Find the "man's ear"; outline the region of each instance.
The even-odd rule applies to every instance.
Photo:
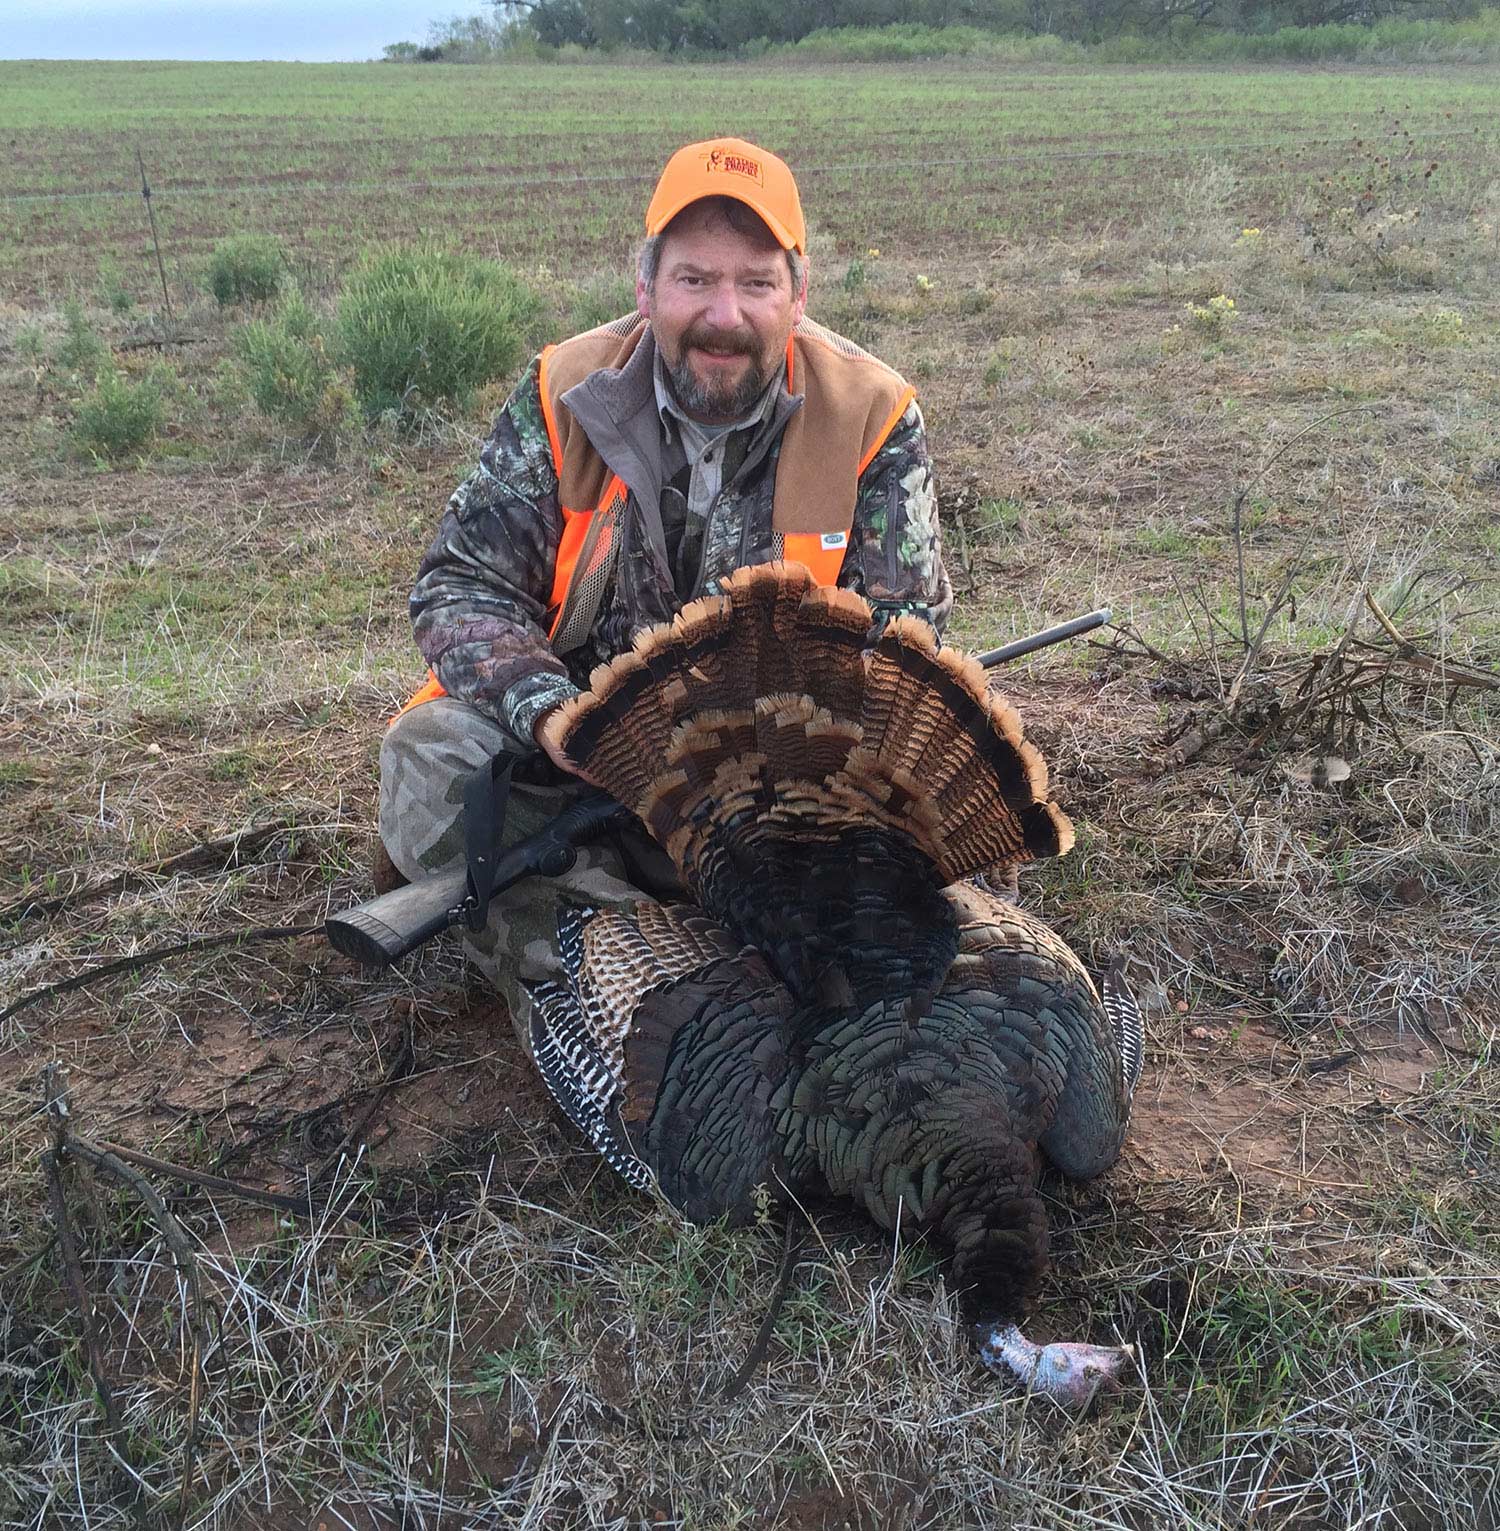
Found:
[[[810,283],[810,262],[804,258],[802,287],[794,302],[793,319],[794,324],[800,322],[803,317],[806,307]]]
[[[635,285],[638,312],[649,320],[651,316],[651,294],[645,283],[638,274]]]

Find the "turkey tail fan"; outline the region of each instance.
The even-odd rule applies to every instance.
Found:
[[[797,615],[794,637],[804,689],[811,689],[807,681],[814,676],[819,699],[833,716],[843,719],[857,719],[861,716],[865,686],[865,654],[872,622],[872,610],[864,599],[853,592],[833,587],[814,587],[802,598]]]
[[[1047,797],[1048,775],[1044,759],[1024,735],[1018,715],[1008,701],[988,690],[986,673],[975,661],[938,646],[929,626],[915,618],[903,617],[890,624],[867,657],[862,725],[865,744],[893,780],[907,776],[919,783],[941,826],[941,838],[929,851],[949,883],[992,864],[1065,854],[1074,843],[1071,822]]]
[[[1008,702],[990,693],[981,666],[938,643],[930,626],[916,617],[899,616],[872,642],[872,608],[853,592],[816,586],[800,564],[767,564],[738,571],[724,582],[722,594],[692,602],[672,622],[640,634],[630,651],[594,672],[590,690],[562,707],[553,736],[591,778],[642,817],[690,881],[700,842],[751,816],[799,835],[816,829],[830,836],[865,825],[896,831],[914,842],[946,883],[988,866],[1066,853],[1072,843],[1072,824],[1047,797],[1047,769]]]
[[[724,593],[690,602],[672,621],[639,633],[630,650],[592,672],[589,691],[565,705],[567,753],[624,802],[631,803],[640,791],[636,767],[652,768],[665,752],[673,725],[707,711],[732,712],[751,709],[759,697],[803,690],[798,669],[803,646],[797,625],[804,597],[816,587],[801,565],[767,564],[737,571],[725,584]],[[869,629],[867,607],[860,636]]]

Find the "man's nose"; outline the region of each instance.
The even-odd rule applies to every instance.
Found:
[[[714,328],[727,331],[738,329],[741,323],[741,314],[738,289],[733,282],[721,282],[716,285],[710,295],[709,305],[705,317]]]

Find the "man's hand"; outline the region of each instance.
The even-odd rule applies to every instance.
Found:
[[[534,738],[537,745],[559,770],[595,785],[587,775],[571,761],[562,748],[559,739],[561,729],[560,714],[562,709],[560,705],[550,709],[539,717],[534,727]]]

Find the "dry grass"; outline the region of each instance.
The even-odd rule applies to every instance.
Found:
[[[1493,673],[1499,557],[1496,254],[1483,207],[1443,210],[1377,247],[1312,202],[1247,243],[1233,178],[1209,164],[1113,225],[920,264],[891,248],[850,284],[827,249],[813,311],[864,336],[923,384],[962,599],[952,636],[975,649],[1108,602],[1127,630],[1005,676],[1082,830],[1075,855],[1029,875],[1024,891],[1091,959],[1124,952],[1152,1012],[1148,1068],[1123,1164],[1095,1187],[1052,1186],[1055,1260],[1040,1327],[1140,1345],[1140,1377],[1116,1405],[1077,1421],[1000,1388],[973,1361],[933,1257],[822,1209],[761,1367],[738,1399],[722,1398],[766,1310],[781,1256],[776,1230],[690,1229],[619,1187],[558,1119],[496,1010],[442,944],[376,981],[309,939],[202,954],[30,1008],[0,1031],[0,1522],[21,1527],[932,1527],[1481,1527],[1500,1518],[1496,988],[1500,695],[1421,666],[1380,627],[1366,590],[1422,657]],[[99,475],[62,452],[65,388],[12,344],[36,315],[0,314],[6,529],[0,694],[0,911],[37,897],[73,903],[10,923],[0,953],[0,1004],[87,964],[210,931],[314,920],[364,894],[379,720],[415,676],[401,607],[414,556],[482,421],[435,422],[420,442],[375,437],[337,469],[306,462],[213,391],[223,333],[188,349],[166,457]],[[186,1236],[208,1326],[195,1416],[189,1287],[138,1187],[69,1162],[65,1194],[120,1429],[104,1426],[48,1201],[42,1068],[66,1065],[78,1134],[294,1196],[335,1156],[309,1219],[148,1173]],[[1227,291],[1240,316],[1217,341],[1194,335],[1183,309]],[[245,853],[176,863],[176,852],[248,831]],[[1363,691],[1343,682],[1372,664],[1390,673]]]

